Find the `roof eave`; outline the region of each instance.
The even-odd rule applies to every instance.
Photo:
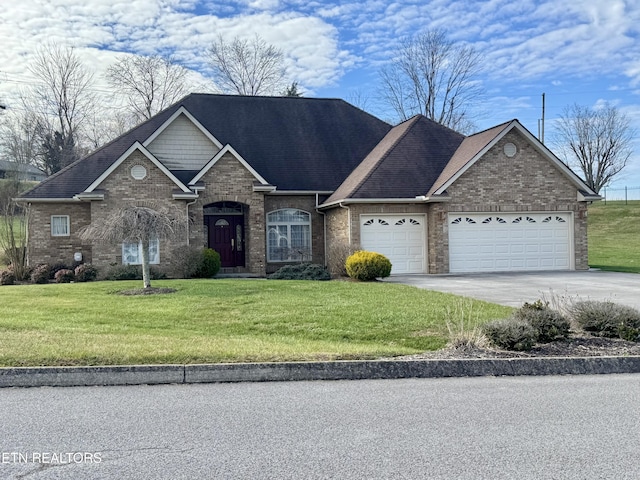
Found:
[[[410,204],[433,203],[447,202],[451,200],[448,196],[440,195],[434,195],[430,196],[418,196],[411,198],[347,198],[326,203],[318,206],[319,209],[325,209],[341,205],[356,204]]]

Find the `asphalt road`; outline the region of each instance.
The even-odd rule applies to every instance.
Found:
[[[640,274],[590,270],[584,271],[529,272],[473,274],[463,275],[409,275],[388,277],[385,281],[410,285],[426,289],[452,293],[515,307],[519,307],[525,302],[533,302],[539,299],[551,300],[554,296],[558,298],[571,301],[578,300],[608,300],[640,309]]]
[[[54,479],[331,479],[640,479],[638,448],[640,441],[640,375],[604,375],[598,376],[470,378],[180,385],[124,387],[89,387],[0,389],[0,478]]]

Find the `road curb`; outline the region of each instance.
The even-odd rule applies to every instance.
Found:
[[[28,367],[0,368],[0,387],[81,386],[200,383],[289,381],[383,379],[467,377],[482,376],[523,376],[640,373],[640,356],[620,357],[577,357],[462,359],[396,361],[392,360],[315,362],[193,364],[185,365],[153,365],[66,367]]]

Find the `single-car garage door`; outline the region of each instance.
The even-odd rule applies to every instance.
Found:
[[[449,214],[449,239],[450,273],[470,272],[546,270],[566,270],[572,268],[572,214],[563,212],[549,212],[547,213],[487,214],[466,213]]]
[[[407,214],[403,215],[360,215],[361,233],[361,247],[365,250],[377,252],[386,256],[392,262],[392,274],[425,273],[425,215],[414,215]]]

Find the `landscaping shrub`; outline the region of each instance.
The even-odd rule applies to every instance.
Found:
[[[30,277],[31,283],[42,284],[48,283],[50,279],[50,266],[47,264],[40,264],[33,268]]]
[[[284,266],[274,273],[269,276],[270,279],[295,280],[331,280],[331,275],[322,265],[306,263],[304,264],[288,265]]]
[[[120,281],[121,280],[142,280],[142,267],[139,265],[117,265],[111,267],[105,276],[106,280]],[[151,280],[165,279],[167,275],[150,266],[150,272]]]
[[[221,267],[221,261],[219,253],[214,250],[210,248],[206,248],[202,250],[202,258],[201,263],[194,274],[194,277],[199,278],[210,278],[216,275],[219,271]]]
[[[374,252],[360,250],[349,256],[345,264],[347,273],[352,278],[363,281],[369,281],[390,276],[392,264],[384,255]]]
[[[549,308],[547,304],[539,300],[533,303],[526,303],[520,308],[514,312],[514,317],[528,322],[537,332],[537,340],[541,342],[548,342],[568,337],[570,329],[570,324],[569,320],[557,311]]]
[[[8,269],[0,271],[0,285],[14,285],[16,280],[16,278],[12,270],[11,269]]]
[[[81,264],[76,267],[74,271],[75,275],[75,280],[78,282],[87,282],[96,280],[98,272],[96,268],[90,264]]]
[[[329,248],[328,262],[328,270],[332,275],[345,277],[348,275],[346,269],[346,261],[349,256],[362,249],[355,245],[351,245],[346,242],[333,243]]]
[[[73,271],[69,269],[60,269],[55,273],[54,278],[55,282],[58,283],[69,283],[73,281],[75,277],[74,271]]]
[[[172,250],[172,255],[174,263],[177,267],[176,272],[180,278],[193,278],[200,267],[202,263],[202,248],[191,246],[187,247],[181,246]]]
[[[56,273],[61,270],[68,270],[70,269],[66,264],[62,263],[58,263],[51,265],[49,268],[49,279],[54,281]]]
[[[511,317],[506,319],[492,321],[483,325],[483,330],[485,334],[493,344],[500,348],[521,351],[529,350],[535,345],[537,338],[537,333],[535,328],[526,321],[515,317]]]
[[[609,337],[617,337],[633,341],[640,341],[640,311],[628,306],[616,304],[610,301],[593,301],[589,300],[575,303],[571,310],[571,314],[578,325],[586,331],[600,336]]]

